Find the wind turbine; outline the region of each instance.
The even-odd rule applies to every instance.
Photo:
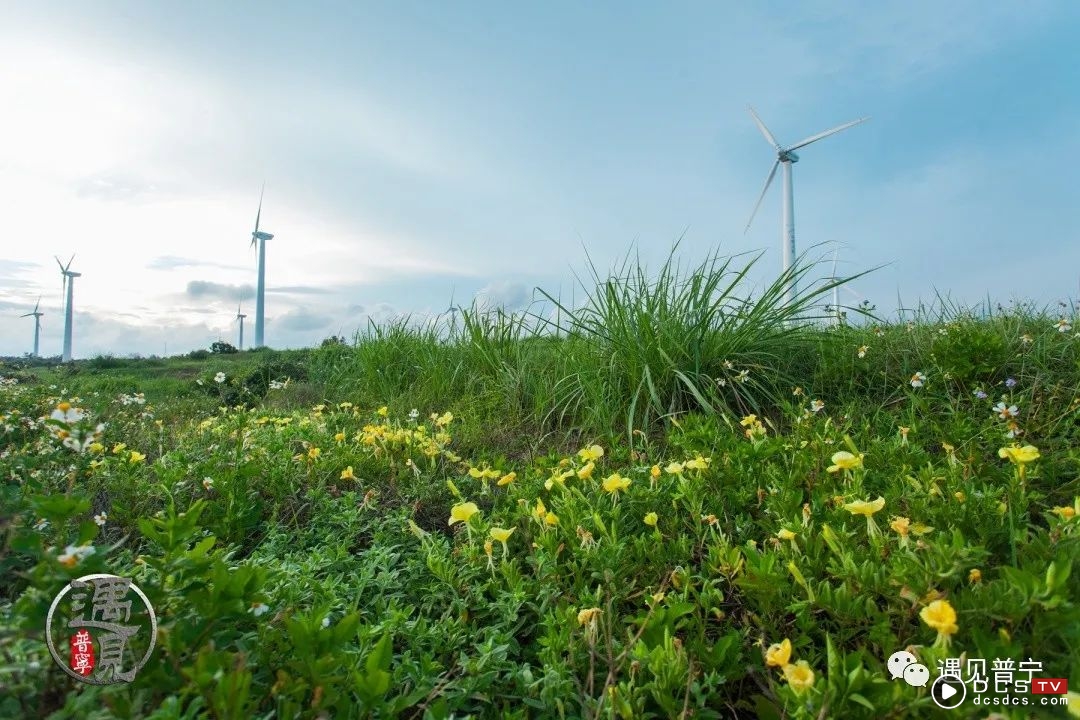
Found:
[[[796,256],[793,211],[792,165],[799,159],[795,151],[817,141],[868,120],[867,117],[852,121],[809,137],[787,148],[782,147],[763,123],[751,106],[749,111],[766,141],[776,149],[777,156],[745,229],[744,233],[749,230],[750,225],[775,175],[778,166],[783,164],[782,232],[783,270],[787,272]],[[793,278],[785,294],[785,302],[790,305],[797,296],[796,282]]]
[[[244,320],[248,315],[240,313],[240,304],[238,304],[238,311],[235,319],[239,321],[239,350],[243,351],[243,336]]]
[[[74,253],[67,265],[63,265],[58,257],[55,258],[62,272],[63,278],[63,286],[66,290],[65,313],[64,343],[62,361],[65,362],[70,362],[72,358],[72,324],[73,282],[74,278],[81,276],[81,273],[75,272],[69,269],[74,257]]]
[[[26,314],[20,317],[27,317],[31,316],[35,317],[34,346],[32,357],[39,357],[39,347],[40,317],[45,314],[38,310],[40,303],[40,295],[39,298],[32,313]]]
[[[839,286],[834,286],[832,290],[833,300],[832,308],[835,315],[835,324],[839,327],[841,320],[841,313],[839,303]],[[832,272],[831,282],[836,283],[836,271],[838,260],[838,250],[834,248],[834,260]]]
[[[261,215],[261,206],[265,187],[265,183],[260,194],[260,198],[254,231],[252,233],[251,247],[255,246],[257,240],[259,244],[258,251],[258,275],[255,324],[255,347],[262,347],[264,343],[264,304],[265,282],[265,242],[273,238],[273,234],[259,231],[259,223]]]

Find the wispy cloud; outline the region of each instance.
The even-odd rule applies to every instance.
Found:
[[[240,301],[255,298],[255,288],[251,285],[232,285],[207,281],[189,281],[186,288],[186,295],[191,298],[201,298]]]
[[[146,269],[157,270],[173,270],[186,267],[211,267],[229,270],[243,271],[251,269],[249,268],[237,265],[200,260],[176,256],[159,256],[150,260],[146,265]]]

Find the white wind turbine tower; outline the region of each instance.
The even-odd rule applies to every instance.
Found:
[[[777,158],[768,176],[765,184],[747,224],[744,234],[748,229],[775,175],[778,166],[783,164],[782,231],[783,269],[787,272],[796,256],[793,211],[792,165],[799,159],[795,151],[824,138],[863,122],[870,118],[861,118],[809,137],[787,148],[781,146],[763,123],[751,106],[749,111],[762,134],[770,145],[774,147],[777,153]],[[785,293],[786,304],[791,304],[797,297],[797,284],[793,279]]]
[[[66,289],[64,342],[62,360],[64,362],[70,362],[72,358],[72,331],[73,297],[73,279],[81,276],[81,273],[75,272],[69,269],[74,257],[74,253],[66,266],[62,264],[58,257],[56,257],[57,262],[62,272],[64,287]]]
[[[258,275],[255,326],[255,340],[254,347],[262,347],[264,343],[264,304],[265,282],[265,242],[273,238],[273,234],[259,231],[259,225],[263,192],[261,192],[255,227],[252,236],[251,246],[254,247],[257,240],[259,244],[258,251]]]
[[[839,286],[834,286],[832,290],[833,300],[832,306],[835,317],[835,325],[839,326],[841,322],[841,313],[839,303]],[[838,250],[834,248],[834,260],[832,272],[831,282],[836,283],[836,271],[838,260]]]
[[[39,357],[39,344],[40,322],[40,318],[45,313],[39,312],[40,296],[32,313],[26,314],[20,317],[27,317],[31,316],[35,317],[35,324],[33,353],[31,357]]]
[[[240,313],[241,306],[239,303],[236,318],[239,322],[239,344],[238,349],[242,351],[243,349],[244,325],[244,320],[248,315]]]

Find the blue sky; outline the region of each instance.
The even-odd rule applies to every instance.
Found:
[[[260,186],[267,182],[262,224],[277,236],[268,245],[267,344],[292,348],[402,313],[435,313],[475,297],[513,310],[528,302],[535,286],[567,294],[588,253],[602,270],[619,262],[634,245],[655,266],[682,235],[681,257],[694,263],[710,252],[764,251],[752,282],[768,282],[780,268],[780,187],[775,182],[748,234],[742,231],[774,157],[745,110],[751,103],[783,144],[858,117],[873,119],[803,150],[794,168],[796,235],[800,249],[836,240],[843,274],[886,266],[854,282],[844,301],[866,297],[887,313],[942,292],[961,302],[1027,300],[1051,304],[1080,293],[1080,244],[1068,214],[1078,195],[1080,72],[1074,48],[1080,5],[1068,2],[993,3],[567,3],[28,3],[0,2],[0,131],[0,354],[23,354],[32,343],[32,319],[19,317],[42,295],[42,354],[60,353],[60,275],[52,256],[77,254],[75,355],[180,352],[235,336],[236,303],[243,299],[251,339],[255,274],[249,239]]]

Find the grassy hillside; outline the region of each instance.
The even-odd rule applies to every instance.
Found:
[[[993,697],[993,659],[1042,662],[1034,677],[1064,677],[1080,689],[1080,573],[1070,573],[1080,548],[1080,342],[1073,313],[1016,307],[979,316],[953,308],[891,324],[870,319],[832,329],[804,321],[830,288],[824,285],[792,309],[781,306],[783,278],[753,301],[739,300],[746,270],[715,258],[684,272],[670,263],[650,278],[635,264],[600,278],[587,308],[558,314],[558,333],[521,317],[465,311],[450,335],[402,323],[366,330],[354,344],[160,361],[100,359],[62,367],[0,368],[2,546],[0,566],[0,717],[108,718],[597,717],[885,718],[949,716],[1063,717],[1024,691],[1028,706],[974,707],[946,713],[933,706],[927,691],[890,678],[886,660],[906,648],[937,677],[938,661],[984,659]],[[149,597],[160,619],[154,654],[131,684],[92,686],[73,681],[53,662],[43,640],[51,598],[71,579],[98,571],[130,577]]]

